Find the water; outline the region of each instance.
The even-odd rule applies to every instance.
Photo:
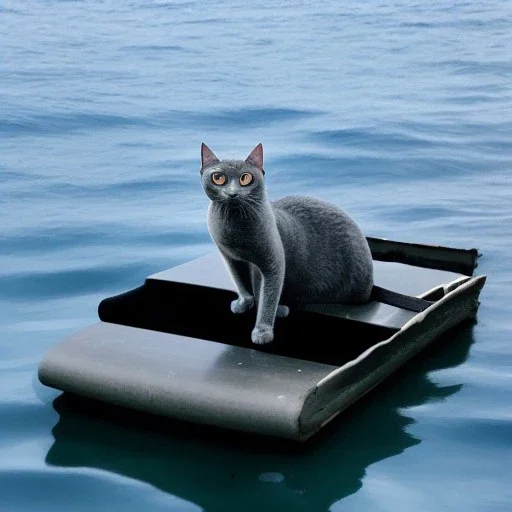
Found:
[[[511,6],[507,1],[405,1],[258,3],[216,2],[5,1],[1,3],[0,154],[0,511],[192,510],[471,511],[512,510],[511,318],[512,178]],[[199,145],[204,140],[220,157],[245,157],[259,141],[264,143],[268,186],[273,197],[303,192],[333,201],[355,217],[368,235],[482,250],[477,271],[489,275],[476,325],[464,325],[335,422],[319,440],[301,452],[184,431],[175,425],[56,399],[58,393],[37,383],[36,367],[47,350],[67,335],[95,321],[99,299],[139,285],[146,275],[212,251],[205,224],[206,201],[198,181]]]

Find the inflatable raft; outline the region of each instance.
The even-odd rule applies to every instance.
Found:
[[[258,347],[250,342],[250,333],[254,323],[254,314],[232,315],[229,305],[235,296],[234,286],[218,253],[214,253],[148,277],[141,287],[102,301],[99,306],[100,322],[77,333],[53,347],[40,364],[39,377],[43,384],[68,392],[143,411],[187,421],[303,441],[317,432],[328,422],[379,383],[444,332],[463,321],[475,317],[485,276],[471,277],[476,266],[477,251],[415,244],[368,238],[375,263],[375,284],[413,298],[421,307],[398,307],[374,300],[362,305],[310,304],[291,310],[289,317],[276,320],[274,343]]]

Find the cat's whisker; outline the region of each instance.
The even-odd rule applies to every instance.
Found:
[[[245,217],[249,220],[255,220],[256,218],[256,209],[255,207],[256,201],[249,197],[248,197],[246,198],[245,199],[245,204],[244,204],[247,217]]]

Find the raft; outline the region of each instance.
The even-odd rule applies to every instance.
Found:
[[[102,301],[98,309],[100,321],[74,334],[51,349],[39,365],[39,379],[45,385],[67,392],[138,410],[191,422],[302,441],[307,439],[449,329],[463,321],[475,317],[486,276],[472,276],[477,264],[478,251],[368,238],[374,261],[376,285],[423,301],[427,305],[418,312],[372,300],[364,305],[310,304],[291,309],[289,317],[276,320],[274,341],[267,345],[253,345],[250,338],[255,316],[253,312],[237,316],[230,312],[230,301],[236,298],[234,286],[219,253],[213,253],[148,277],[142,286]]]

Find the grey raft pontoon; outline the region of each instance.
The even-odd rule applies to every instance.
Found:
[[[213,254],[148,277],[143,286],[118,296],[103,300],[99,307],[100,322],[75,334],[53,348],[39,365],[39,379],[47,386],[130,408],[188,421],[304,441],[397,369],[446,330],[476,315],[479,294],[486,276],[471,277],[476,264],[477,251],[405,243],[368,238],[375,263],[375,285],[432,302],[420,313],[373,301],[363,305],[333,305],[311,304],[292,310],[288,318],[276,320],[275,342],[264,346],[253,345],[249,339],[255,315],[232,315],[229,305],[235,296],[232,282],[219,255]]]

